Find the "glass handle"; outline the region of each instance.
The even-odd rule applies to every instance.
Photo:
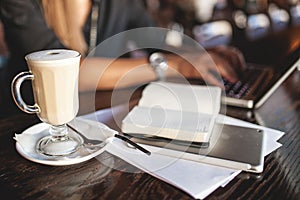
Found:
[[[32,73],[28,72],[21,72],[13,79],[11,87],[11,90],[13,98],[18,107],[23,111],[30,114],[34,114],[39,112],[40,110],[38,106],[39,105],[27,105],[24,101],[21,95],[21,93],[20,91],[22,83],[26,80],[32,80],[34,79],[34,75]]]

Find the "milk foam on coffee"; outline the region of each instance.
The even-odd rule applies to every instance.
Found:
[[[55,125],[61,125],[70,122],[77,114],[79,105],[78,100],[78,77],[80,61],[80,54],[75,51],[63,49],[57,49],[55,50],[48,50],[31,53],[25,57],[29,68],[34,77],[33,82],[33,90],[35,101],[40,109],[38,116],[43,121]]]

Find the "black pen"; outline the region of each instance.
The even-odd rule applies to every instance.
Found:
[[[128,143],[144,153],[148,155],[151,155],[151,152],[147,150],[141,146],[136,143],[132,141],[128,138],[124,136],[117,134],[115,134],[114,137],[118,138]]]

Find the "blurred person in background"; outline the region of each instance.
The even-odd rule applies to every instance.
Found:
[[[6,83],[5,87],[9,88],[13,77],[18,73],[22,71],[28,70],[24,58],[25,55],[32,52],[46,49],[63,48],[76,50],[81,53],[86,68],[83,76],[80,80],[80,91],[87,91],[94,87],[95,81],[92,77],[101,70],[101,66],[113,61],[102,75],[100,80],[97,85],[97,90],[110,89],[114,89],[121,78],[130,71],[142,65],[149,65],[147,56],[139,58],[123,58],[114,59],[100,55],[93,57],[86,57],[92,49],[103,41],[119,33],[136,28],[162,26],[160,23],[165,16],[159,16],[161,20],[154,20],[147,10],[152,4],[151,1],[131,0],[17,0],[0,0],[0,16],[3,22],[5,30],[6,40],[10,53],[10,59],[8,65],[8,71],[6,75]],[[237,72],[245,66],[243,57],[238,50],[224,47],[220,47],[217,51],[208,51],[219,70],[220,74],[230,81],[234,82],[238,79]],[[220,80],[215,77],[214,66],[208,66],[206,59],[199,55],[199,62],[201,66],[200,73],[189,63],[183,59],[175,55],[166,55],[169,66],[188,78],[202,78],[211,84],[223,86]],[[129,78],[131,79],[117,87],[126,87],[137,84],[146,83],[155,80],[155,75],[150,67]],[[8,93],[9,98],[7,102],[12,103],[12,99]],[[113,46],[108,51],[114,51]]]

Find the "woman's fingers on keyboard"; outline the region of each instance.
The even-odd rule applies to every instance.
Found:
[[[246,63],[243,54],[238,48],[230,46],[219,46],[209,50],[215,53],[217,55],[221,57],[228,62],[230,66],[234,69],[237,75],[241,75],[242,73],[246,68]]]
[[[220,74],[218,75],[226,79],[231,82],[236,82],[238,79],[238,75],[236,71],[228,61],[228,60],[223,57],[219,56],[219,54],[211,53],[211,56],[214,61],[215,65],[216,65],[217,69],[210,69],[211,73],[216,73],[212,71],[216,71]]]

